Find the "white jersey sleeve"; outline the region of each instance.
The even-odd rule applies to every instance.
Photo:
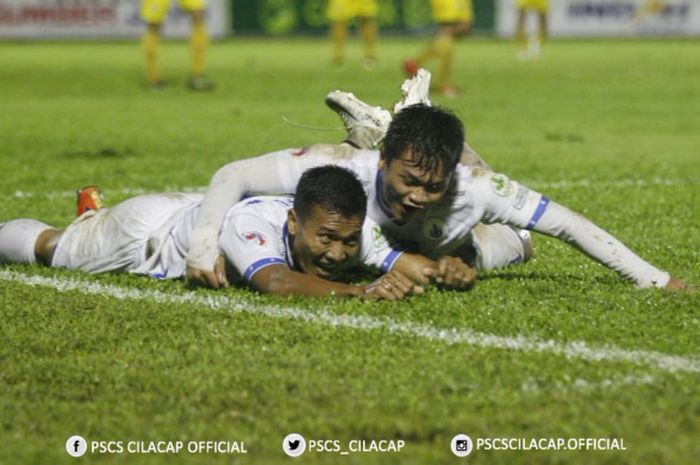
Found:
[[[228,164],[218,170],[212,178],[202,204],[200,214],[186,258],[188,266],[212,271],[218,254],[218,235],[227,211],[243,197],[258,194],[293,194],[296,189],[296,185],[303,172],[309,168],[330,164],[345,166],[352,164],[352,155],[358,151],[347,145],[323,145],[319,144],[308,148],[283,150],[253,158],[240,160]]]
[[[618,240],[586,218],[551,200],[542,194],[512,181],[502,174],[494,173],[483,173],[478,176],[476,194],[478,198],[477,204],[483,205],[482,218],[484,222],[500,222],[554,236],[578,248],[592,258],[616,271],[642,288],[655,286],[663,287],[670,281],[670,274],[653,266],[638,256]]]
[[[272,224],[258,216],[244,212],[239,212],[230,219],[222,230],[219,240],[219,246],[226,259],[233,265],[244,280],[249,281],[260,270],[271,265],[281,265],[288,266],[283,234],[281,228],[277,228]]]
[[[363,227],[362,235],[361,260],[364,265],[377,268],[386,273],[391,270],[398,259],[403,254],[402,250],[393,248],[389,243],[382,231],[381,227],[369,218],[366,218]]]

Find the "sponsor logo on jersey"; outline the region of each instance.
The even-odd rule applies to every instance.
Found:
[[[266,242],[265,236],[258,232],[253,231],[251,232],[247,232],[244,234],[244,238],[249,241],[257,241],[258,245],[264,245]]]
[[[515,209],[520,210],[522,209],[525,204],[529,190],[529,189],[523,186],[520,186],[517,191],[516,198],[514,205],[513,205]]]
[[[386,239],[382,232],[380,225],[374,225],[372,228],[372,236],[375,248],[385,248],[388,244]]]
[[[513,194],[514,188],[513,184],[508,177],[502,174],[493,174],[490,179],[491,185],[493,190],[497,195],[505,197],[509,196]]]
[[[447,232],[447,228],[446,223],[444,219],[439,217],[430,217],[423,223],[422,230],[424,237],[433,240],[440,240],[446,237]]]

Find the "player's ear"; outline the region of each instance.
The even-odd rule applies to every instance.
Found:
[[[296,235],[298,230],[298,218],[293,208],[288,210],[288,216],[287,223],[288,233],[291,235]]]
[[[383,170],[386,164],[385,157],[383,152],[384,151],[380,152],[380,156],[378,162],[378,170]]]

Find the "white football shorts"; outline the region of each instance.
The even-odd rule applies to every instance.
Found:
[[[159,231],[171,221],[174,216],[190,207],[202,198],[184,194],[155,194],[138,196],[127,200],[111,208],[104,208],[97,211],[89,211],[82,215],[69,225],[57,244],[52,263],[52,267],[62,267],[92,273],[118,271],[133,272],[145,262],[149,254],[149,239],[158,237]]]

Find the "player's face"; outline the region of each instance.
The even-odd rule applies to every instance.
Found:
[[[362,227],[364,218],[359,215],[347,218],[338,213],[332,212],[320,207],[314,207],[309,217],[300,222],[293,210],[289,212],[288,222],[289,233],[293,237],[291,247],[294,255],[294,259],[303,272],[326,278],[330,277],[355,263],[360,250]]]
[[[381,195],[385,203],[391,212],[395,220],[406,222],[412,215],[433,203],[437,202],[442,199],[447,191],[449,183],[449,176],[443,172],[442,168],[438,165],[434,170],[429,172],[422,169],[418,166],[410,149],[400,157],[389,162],[380,158],[379,168],[382,172],[383,182]]]

